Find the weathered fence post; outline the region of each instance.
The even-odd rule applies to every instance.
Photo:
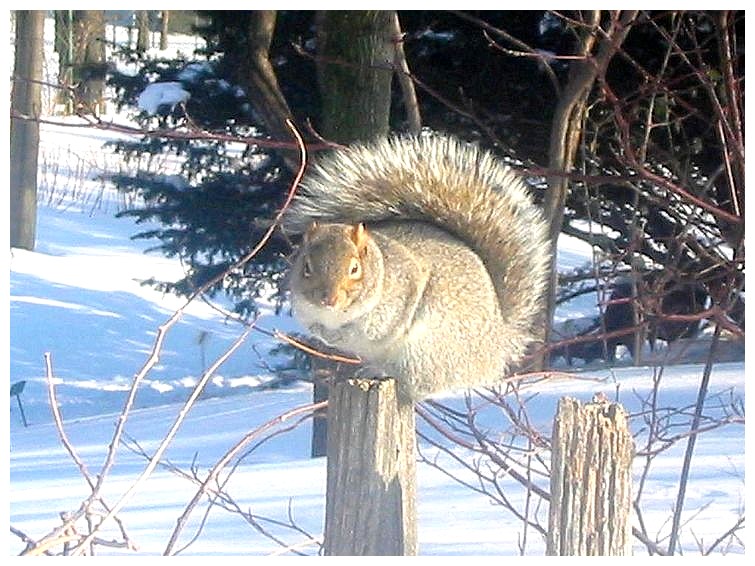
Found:
[[[629,523],[631,504],[631,466],[633,454],[633,441],[627,425],[626,415],[621,405],[604,402],[593,402],[582,406],[576,399],[564,398],[559,401],[558,411],[554,421],[551,468],[551,496],[546,551],[548,555],[612,556],[631,555],[631,527]]]
[[[413,404],[397,399],[395,380],[350,379],[331,384],[328,406],[327,455],[327,483],[324,551],[325,555],[413,555],[417,554],[415,423]]]

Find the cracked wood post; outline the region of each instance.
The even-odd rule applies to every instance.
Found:
[[[413,403],[398,401],[395,380],[351,379],[331,384],[328,407],[326,512],[324,538],[324,555],[413,555],[417,554],[415,423]]]
[[[583,406],[574,398],[561,398],[554,422],[551,469],[551,496],[546,551],[547,555],[608,556],[631,555],[631,528],[629,521],[631,506],[631,466],[634,449],[631,435],[628,429],[626,415],[621,405],[601,401],[589,403]]]

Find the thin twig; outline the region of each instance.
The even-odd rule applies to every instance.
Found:
[[[53,120],[11,111],[10,117],[22,120],[32,121],[43,124],[69,128],[91,128],[116,132],[129,135],[141,137],[161,138],[180,141],[191,140],[205,140],[244,144],[250,146],[258,146],[273,149],[292,150],[298,148],[297,142],[280,141],[276,140],[241,136],[188,128],[184,129],[166,128],[150,129],[109,122],[97,117],[86,115],[78,115],[83,121],[79,123],[67,121]],[[319,151],[333,149],[333,144],[324,141],[320,143],[307,145],[308,151]]]
[[[744,528],[745,516],[743,515],[738,519],[733,526],[724,533],[713,542],[707,550],[703,552],[703,555],[707,556],[711,554],[716,547],[720,544],[727,538],[733,535],[738,529]]]
[[[667,554],[674,554],[678,543],[681,518],[692,459],[697,435],[692,433],[688,439],[684,457],[676,502],[674,509],[671,531]],[[716,351],[722,329],[718,324],[715,329],[713,338],[704,369],[699,389],[695,410],[690,427],[693,432],[699,428],[703,407],[706,399],[709,382]]]
[[[341,355],[323,352],[315,348],[289,336],[278,330],[274,330],[270,332],[260,329],[259,332],[268,333],[274,337],[316,357],[349,364],[361,364],[362,360],[358,358],[347,357]]]
[[[421,406],[417,405],[415,410],[419,416],[444,436],[456,444],[465,447],[477,452],[480,448],[452,433],[442,426]],[[547,491],[534,483],[528,482],[527,478],[507,464],[491,453],[487,451],[487,455],[501,467],[501,469],[522,485],[530,488],[535,494],[549,501],[550,496]]]
[[[159,328],[153,347],[147,360],[134,379],[123,409],[119,417],[107,457],[90,500],[96,497],[114,461],[116,451],[121,439],[127,418],[131,410],[139,384],[159,360],[159,355],[167,332],[179,320],[190,303],[223,278],[227,272],[238,268],[251,260],[268,241],[279,224],[282,216],[289,207],[305,169],[306,163],[306,149],[299,133],[291,120],[286,120],[287,124],[296,138],[300,152],[301,164],[284,203],[277,213],[268,229],[252,250],[224,272],[219,274],[194,291],[184,304]],[[147,467],[135,483],[121,498],[114,508],[106,515],[101,524],[114,515],[152,471],[157,462]],[[205,382],[219,365],[239,347],[253,327],[252,324],[231,347],[202,377]],[[77,553],[83,552],[83,548],[94,536],[96,529],[88,535],[77,549]],[[171,431],[171,436],[175,433],[186,415],[182,413]],[[163,452],[170,441],[166,438],[159,448],[157,452]],[[193,395],[184,407],[187,411],[195,399]],[[198,385],[193,392],[198,395],[202,388]]]
[[[10,532],[19,538],[28,545],[25,549],[21,554],[25,552],[34,548],[38,543],[28,535],[19,529],[10,525]],[[49,550],[44,550],[42,553],[46,555],[53,555]]]
[[[46,371],[46,380],[48,387],[48,394],[50,405],[58,435],[62,444],[71,457],[92,490],[94,490],[96,485],[89,473],[86,466],[79,456],[68,438],[64,428],[54,384],[54,375],[52,366],[51,353],[45,351],[44,356]]]
[[[632,527],[632,532],[633,536],[639,540],[652,552],[659,555],[663,556],[667,556],[668,554],[665,550],[661,548],[658,544],[650,539],[646,534],[635,527]]]
[[[58,434],[63,445],[75,463],[94,494],[96,490],[96,483],[92,478],[83,462],[68,438],[64,428],[54,383],[54,375],[50,353],[45,353],[46,379],[48,387],[48,393],[51,409]],[[70,537],[73,526],[81,517],[88,513],[91,505],[95,499],[91,495],[80,507],[76,512],[65,516],[63,524],[46,536],[28,547],[22,554],[29,555],[34,555],[60,544],[66,544],[76,539]],[[129,548],[136,548],[130,540],[120,519],[113,517],[118,525],[124,540],[122,544]],[[96,498],[106,511],[110,510],[105,501],[100,498]]]
[[[238,349],[252,330],[250,325],[234,342],[229,349],[216,360],[204,373],[189,397],[183,405],[170,429],[166,434],[152,456],[149,463],[138,477],[113,507],[103,518],[98,527],[114,516],[125,504],[156,468],[163,454],[169,446],[192,407],[203,391],[204,387],[222,364]],[[82,553],[85,547],[93,538],[99,528],[94,528],[74,550],[73,555],[78,555]]]
[[[290,410],[266,422],[249,433],[217,461],[190,502],[186,506],[178,520],[162,555],[172,555],[174,547],[182,530],[187,523],[193,509],[210,488],[211,484],[216,483],[220,473],[233,458],[254,439],[264,432],[299,414],[313,412],[328,405],[326,400],[318,403],[304,405]]]
[[[538,51],[504,30],[495,27],[481,19],[461,11],[453,11],[452,9],[451,13],[464,20],[480,27],[486,32],[492,33],[509,42],[530,56],[543,57]],[[559,81],[552,68],[547,63],[543,67],[553,87],[556,98],[560,97],[561,90]]]

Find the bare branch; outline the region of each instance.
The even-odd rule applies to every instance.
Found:
[[[719,545],[727,539],[734,535],[738,531],[744,528],[745,516],[743,515],[738,518],[733,526],[717,538],[703,553],[703,555],[707,556],[711,554]]]
[[[164,436],[151,458],[149,463],[138,477],[101,521],[100,526],[122,509],[131,497],[153,472],[163,454],[172,441],[186,417],[203,390],[207,383],[221,365],[239,348],[253,328],[249,326],[237,339],[226,352],[222,355],[205,371],[187,400],[184,404],[170,429]],[[88,543],[92,541],[99,528],[96,528],[79,543],[73,553],[75,555],[81,554]]]
[[[408,126],[409,131],[413,133],[419,133],[422,125],[421,117],[415,89],[403,46],[403,37],[397,11],[393,12],[393,28],[395,47],[394,65],[396,68],[396,78],[401,88]]]
[[[213,489],[209,486],[216,484],[220,473],[236,455],[250,443],[266,431],[283,423],[295,416],[305,413],[309,414],[328,405],[326,400],[318,403],[309,404],[292,409],[265,423],[246,435],[233,447],[217,461],[190,502],[186,506],[184,511],[179,518],[176,526],[163,553],[165,555],[174,554],[173,549],[181,532],[186,524],[191,513],[206,492]]]
[[[64,447],[93,491],[95,488],[95,482],[91,477],[84,463],[80,458],[68,438],[63,425],[62,419],[55,389],[54,378],[51,356],[50,352],[45,352],[44,356],[46,371],[46,380],[48,388],[48,394],[50,405],[58,435]]]
[[[679,488],[675,505],[668,549],[668,554],[674,554],[679,538],[679,529],[691,464],[697,435],[693,434],[689,436],[682,466]],[[717,345],[720,337],[721,327],[717,325],[715,331],[707,362],[706,362],[698,392],[698,396],[692,421],[690,425],[690,430],[696,430],[699,426],[705,400],[707,395],[709,382]]]

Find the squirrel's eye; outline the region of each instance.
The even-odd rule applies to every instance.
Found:
[[[349,269],[349,275],[351,279],[357,279],[361,277],[361,265],[358,259],[352,258]]]
[[[303,276],[307,278],[311,276],[312,270],[310,262],[307,258],[304,262],[303,265]]]

